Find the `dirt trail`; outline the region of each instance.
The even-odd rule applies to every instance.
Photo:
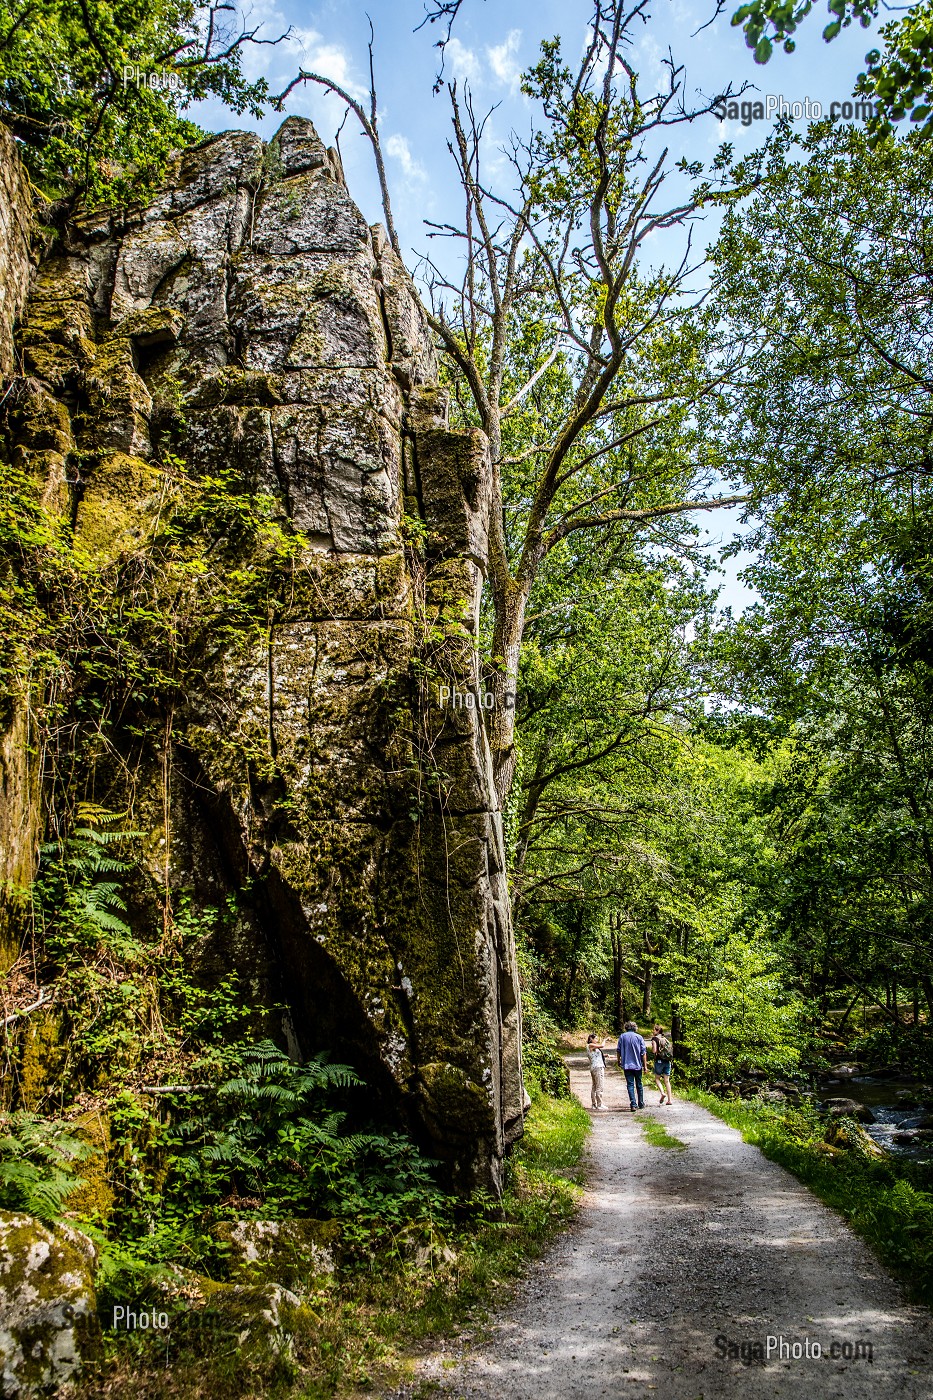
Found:
[[[594,1116],[587,1192],[577,1224],[533,1270],[496,1322],[490,1339],[475,1353],[459,1350],[425,1359],[419,1374],[447,1394],[477,1400],[594,1400],[655,1393],[670,1400],[874,1400],[878,1398],[933,1399],[933,1321],[925,1310],[904,1306],[899,1289],[843,1221],[732,1129],[699,1107],[676,1101],[672,1108],[659,1109],[652,1090],[645,1115],[628,1113],[624,1080],[612,1069],[607,1074],[607,1111]],[[717,1354],[717,1337],[765,1349],[769,1337],[822,1348],[822,1358],[778,1356],[750,1364]],[[684,1152],[650,1146],[639,1127],[642,1116],[656,1117],[688,1147]],[[582,1056],[570,1060],[573,1090],[589,1104],[589,1075]],[[873,1360],[829,1356],[830,1347],[870,1342]]]

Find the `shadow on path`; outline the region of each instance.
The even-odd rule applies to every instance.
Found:
[[[900,1289],[846,1224],[784,1170],[743,1141],[739,1133],[696,1105],[678,1101],[662,1110],[652,1089],[645,1114],[658,1119],[688,1147],[680,1152],[651,1146],[640,1129],[641,1114],[629,1114],[624,1079],[612,1068],[607,1073],[606,1112],[593,1115],[587,1188],[578,1221],[549,1255],[535,1266],[495,1323],[490,1341],[451,1368],[449,1355],[425,1359],[418,1374],[448,1395],[476,1400],[598,1400],[655,1395],[669,1400],[933,1400],[933,1329],[928,1311],[903,1305]],[[569,1059],[573,1090],[588,1105],[589,1074],[583,1054]],[[726,1351],[729,1344],[746,1345],[750,1365]],[[854,1354],[858,1343],[870,1346],[872,1360]]]

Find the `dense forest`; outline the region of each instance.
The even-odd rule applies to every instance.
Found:
[[[535,124],[495,159],[470,90],[437,74],[461,205],[432,227],[413,293],[392,205],[376,97],[309,70],[276,93],[249,61],[261,38],[223,4],[0,1],[6,362],[0,364],[0,827],[3,835],[0,1211],[12,1257],[42,1241],[84,1284],[66,1300],[76,1362],[45,1361],[58,1321],[29,1322],[38,1371],[19,1359],[25,1395],[67,1381],[86,1395],[329,1395],[379,1384],[417,1341],[463,1324],[573,1216],[588,1118],[569,1091],[564,1051],[634,1022],[670,1031],[677,1085],[738,1126],[839,1210],[929,1300],[933,1177],[921,1124],[903,1156],[879,1149],[848,1109],[827,1119],[816,1095],[839,1069],[933,1079],[933,459],[931,415],[933,153],[922,5],[886,30],[859,88],[879,101],[869,124],[778,121],[749,156],[723,143],[708,164],[677,158],[671,132],[716,110],[720,92],[691,108],[673,59],[659,87],[639,78],[628,54],[647,4],[600,0],[547,40],[520,82]],[[210,97],[257,121],[309,87],[338,96],[373,154],[385,230],[372,235],[346,190],[339,151],[292,117],[273,142],[209,137],[188,108]],[[805,17],[756,1],[735,15],[761,63]],[[301,495],[372,442],[376,464],[342,478],[317,515]],[[166,262],[175,228],[215,197],[226,210]],[[118,75],[153,56],[185,86],[128,86]],[[383,349],[341,379],[364,331],[346,329],[360,304]],[[720,598],[737,555],[754,600],[736,617]],[[119,1330],[118,1308],[173,1318],[170,1333]],[[447,63],[462,5],[427,10]],[[325,243],[300,243],[315,199],[327,203]],[[306,306],[328,304],[333,321],[301,321]],[[735,538],[720,558],[704,526]],[[833,6],[837,26],[872,12]],[[220,272],[207,250],[228,240]]]

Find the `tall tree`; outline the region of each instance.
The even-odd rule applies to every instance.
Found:
[[[722,475],[695,426],[693,407],[728,378],[742,347],[710,343],[708,323],[694,305],[689,229],[702,210],[729,189],[728,160],[722,152],[709,173],[671,155],[667,133],[708,114],[716,100],[694,109],[683,104],[682,69],[669,62],[664,90],[645,94],[628,56],[634,31],[648,16],[648,0],[595,0],[583,59],[571,69],[556,38],[543,44],[539,63],[524,76],[523,91],[538,104],[539,125],[526,141],[513,136],[509,152],[511,181],[497,191],[487,182],[485,125],[468,93],[449,86],[452,128],[449,145],[464,194],[463,218],[431,225],[432,235],[452,239],[461,256],[462,276],[455,277],[435,259],[423,265],[432,303],[430,321],[449,363],[463,420],[481,426],[489,438],[495,479],[490,517],[490,588],[494,612],[488,683],[495,698],[488,731],[501,802],[509,796],[515,773],[515,693],[528,604],[548,555],[571,536],[641,533],[667,518],[734,504],[740,497],[716,494]],[[684,255],[674,269],[648,267],[646,253],[652,234],[684,229]],[[374,91],[369,111],[320,73],[301,75],[339,94],[355,112],[381,160]]]
[[[708,426],[743,465],[759,527],[747,543],[760,554],[747,573],[762,598],[732,631],[728,664],[739,680],[736,696],[778,722],[789,736],[771,801],[787,857],[774,898],[801,972],[807,969],[825,1003],[827,988],[840,982],[868,990],[895,970],[920,980],[930,954],[933,901],[933,474],[930,355],[933,344],[933,279],[928,247],[933,153],[920,135],[872,149],[864,134],[822,126],[797,143],[786,132],[774,143],[768,175],[751,207],[728,218],[716,252],[718,308],[757,351],[720,401],[729,411]]]

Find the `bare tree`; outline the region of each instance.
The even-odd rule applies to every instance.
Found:
[[[493,476],[488,580],[494,619],[487,685],[494,695],[488,729],[500,802],[507,799],[515,774],[515,689],[528,600],[547,556],[581,533],[642,530],[664,519],[738,504],[745,496],[712,494],[720,477],[691,427],[691,408],[716,393],[732,373],[742,347],[700,349],[698,320],[684,309],[696,268],[691,261],[689,227],[707,204],[726,196],[727,161],[719,160],[712,179],[703,179],[700,167],[672,157],[667,134],[711,114],[726,92],[688,109],[683,100],[684,70],[668,55],[664,89],[644,97],[628,54],[637,26],[647,21],[649,0],[595,0],[583,59],[573,70],[564,63],[557,39],[543,44],[541,62],[524,78],[524,91],[539,102],[545,122],[524,141],[513,136],[507,153],[510,173],[508,194],[491,189],[484,174],[488,118],[477,117],[470,92],[449,84],[453,155],[465,201],[461,221],[429,224],[430,236],[453,239],[462,254],[456,281],[444,261],[424,259],[430,322],[450,365],[462,418],[481,425],[490,442]],[[355,111],[376,153],[390,233],[397,247],[375,120],[375,87],[369,115],[329,78],[306,72],[300,77],[334,91]],[[687,229],[683,258],[676,270],[645,271],[645,249],[652,235],[675,228]]]

